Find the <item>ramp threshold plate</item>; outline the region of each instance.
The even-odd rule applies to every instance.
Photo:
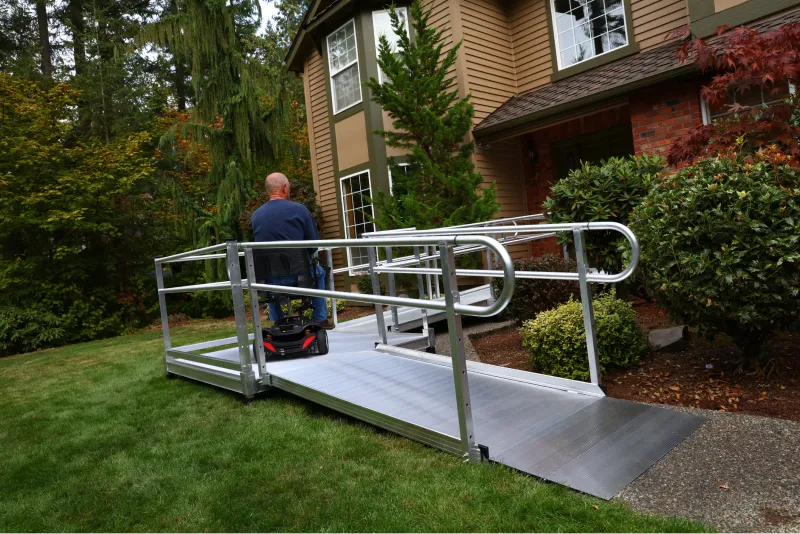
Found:
[[[704,418],[663,408],[604,397],[597,397],[471,372],[469,382],[476,443],[488,446],[490,459],[535,476],[565,485],[600,498],[610,499],[701,425]],[[268,368],[274,386],[355,417],[441,449],[458,453],[458,421],[451,367],[374,351],[374,337],[340,333],[331,342],[331,347],[348,345],[327,356],[270,362]]]

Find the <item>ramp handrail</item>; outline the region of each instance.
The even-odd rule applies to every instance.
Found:
[[[480,452],[475,443],[461,320],[461,315],[492,316],[503,310],[510,300],[514,287],[514,272],[512,260],[505,248],[495,240],[482,235],[397,237],[393,236],[376,238],[300,241],[255,242],[238,243],[232,240],[224,244],[156,259],[156,275],[167,363],[174,357],[183,357],[184,351],[171,348],[165,295],[171,293],[194,291],[231,289],[233,301],[242,389],[248,395],[255,390],[255,375],[251,361],[248,330],[243,291],[249,290],[252,313],[254,346],[259,380],[269,379],[264,352],[258,296],[258,290],[335,299],[345,299],[376,304],[376,321],[383,345],[388,345],[387,332],[383,318],[382,305],[407,306],[446,312],[448,321],[461,447],[466,458],[480,460]],[[313,289],[256,283],[253,250],[285,248],[331,248],[366,247],[369,253],[373,295],[321,289]],[[380,295],[375,252],[377,246],[394,247],[410,247],[431,246],[439,248],[441,271],[445,292],[445,301]],[[491,251],[498,257],[504,273],[504,287],[497,299],[484,306],[460,304],[456,276],[454,248],[458,245],[479,246]],[[175,261],[195,261],[205,252],[210,260],[219,257],[215,252],[224,247],[226,251],[225,257],[229,282],[216,282],[169,288],[164,287],[162,263]],[[246,282],[241,278],[240,247],[244,253],[247,276]]]
[[[512,297],[516,278],[573,280],[579,283],[586,336],[591,385],[600,385],[599,364],[590,283],[612,283],[627,279],[637,267],[639,259],[639,243],[632,231],[619,223],[605,222],[520,225],[514,220],[511,226],[490,226],[486,224],[428,230],[402,229],[362,239],[338,239],[332,240],[226,243],[156,259],[156,274],[167,362],[173,356],[182,357],[179,349],[171,350],[165,295],[171,293],[232,289],[242,382],[253,383],[254,372],[251,360],[243,291],[249,290],[259,380],[268,379],[260,322],[261,312],[258,302],[258,291],[331,298],[335,308],[335,298],[375,304],[376,323],[383,347],[387,345],[387,331],[382,306],[405,306],[446,312],[450,343],[461,439],[465,456],[473,460],[481,457],[474,440],[461,320],[461,315],[490,316],[502,312]],[[256,282],[252,250],[276,248],[317,248],[328,251],[328,262],[332,267],[332,248],[356,248],[367,249],[373,294],[367,294],[321,289],[296,288]],[[523,241],[532,236],[552,236],[559,232],[572,232],[578,273],[515,271],[505,244]],[[623,271],[615,274],[590,272],[583,235],[588,231],[614,231],[623,235],[631,245],[631,260]],[[225,257],[229,281],[215,282],[168,288],[164,286],[163,263],[219,259]],[[460,304],[456,276],[482,276],[504,279],[502,290],[496,298],[490,298],[485,306]],[[379,273],[398,274],[416,274],[421,286],[423,275],[429,278],[427,297],[421,288],[420,298],[399,297],[393,294],[386,296],[380,294]],[[461,251],[473,252],[486,249],[492,267],[491,254],[497,259],[500,269],[455,269],[455,256]],[[430,287],[430,276],[443,279],[444,301],[434,299]],[[414,248],[414,256],[392,260],[392,247]],[[387,261],[377,261],[378,247],[387,247]],[[242,280],[240,259],[244,255],[248,279]],[[242,387],[246,393],[255,389],[251,386]],[[422,267],[423,261],[429,266],[432,259],[434,267]],[[438,248],[438,255],[426,251]],[[502,237],[498,240],[485,234]],[[419,254],[421,247],[427,252]]]

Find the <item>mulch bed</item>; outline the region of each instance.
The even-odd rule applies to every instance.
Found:
[[[363,317],[368,315],[375,314],[375,306],[361,306],[349,305],[342,311],[337,313],[337,319],[340,323],[346,321]]]
[[[613,371],[603,378],[610,396],[634,401],[694,407],[744,413],[800,421],[800,334],[778,331],[768,343],[769,359],[758,372],[735,373],[738,351],[730,340],[722,336],[711,343],[693,334],[687,347],[677,353],[662,353],[648,352],[637,368]],[[483,363],[531,371],[527,354],[521,344],[521,336],[517,328],[511,328],[471,340]],[[650,302],[633,305],[638,314],[640,323],[645,331],[674,326],[668,315]]]

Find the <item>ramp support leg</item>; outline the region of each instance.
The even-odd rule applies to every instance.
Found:
[[[247,398],[251,398],[255,393],[255,376],[252,366],[249,346],[248,331],[238,250],[238,245],[236,241],[231,239],[226,241],[226,254],[227,272],[231,285],[237,342],[240,359],[240,369],[243,392]]]
[[[579,280],[580,291],[586,336],[588,357],[590,374],[590,382],[595,385],[600,385],[600,375],[596,336],[595,320],[592,303],[592,293],[591,288],[587,280],[588,268],[588,262],[582,230],[577,228],[573,230],[573,234]]]
[[[258,362],[259,374],[259,378],[263,378],[267,374],[266,367],[266,359],[263,342],[263,335],[261,321],[261,311],[258,298],[258,291],[251,286],[256,283],[253,252],[252,248],[245,248],[245,259],[247,276],[251,307],[253,329],[254,331],[254,356]]]
[[[379,274],[375,271],[376,261],[376,247],[372,246],[367,247],[368,252],[369,270],[374,295],[380,295],[380,287]],[[387,344],[387,332],[382,304],[375,304],[377,326],[382,344]]]
[[[399,327],[398,306],[390,306],[392,321],[392,327],[393,331],[399,331]],[[395,298],[396,294],[396,286],[394,273],[388,273],[389,295]],[[386,246],[386,261],[387,265],[391,264],[393,259],[391,246]]]
[[[461,441],[463,454],[466,459],[473,461],[480,461],[480,452],[475,443],[473,422],[463,337],[462,323],[460,314],[455,313],[454,306],[460,299],[456,278],[455,257],[452,246],[440,242],[439,249],[441,261],[445,294],[445,301],[447,305],[447,317],[451,351],[452,368],[454,380]]]
[[[422,321],[423,335],[428,336],[429,330],[427,311],[426,309],[421,309],[422,317]],[[425,287],[423,283],[423,275],[418,273],[417,278],[420,299],[425,299]],[[420,256],[419,246],[414,246],[414,253],[418,268],[422,267]],[[432,298],[429,292],[428,294],[428,298]]]
[[[168,377],[170,375],[167,369],[170,356],[166,353],[171,347],[171,338],[169,328],[168,315],[168,311],[166,303],[166,296],[159,291],[158,295],[159,303],[165,352],[165,372]],[[155,269],[158,290],[164,289],[164,285],[163,264],[156,262]]]

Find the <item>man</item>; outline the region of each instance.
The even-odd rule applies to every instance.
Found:
[[[318,236],[316,224],[308,209],[303,205],[289,200],[290,192],[289,180],[284,174],[275,172],[267,176],[265,186],[270,200],[255,211],[251,217],[251,222],[255,241],[286,241],[317,240]],[[328,318],[326,298],[314,297],[312,301],[312,322],[326,329],[334,328]],[[270,302],[269,307],[269,318],[274,322],[281,320],[284,315],[278,302]],[[288,285],[296,281],[296,276],[267,278],[266,283],[276,285]],[[317,289],[325,289],[325,270],[316,263],[315,266],[318,282]],[[316,254],[317,248],[309,248],[309,254]]]

